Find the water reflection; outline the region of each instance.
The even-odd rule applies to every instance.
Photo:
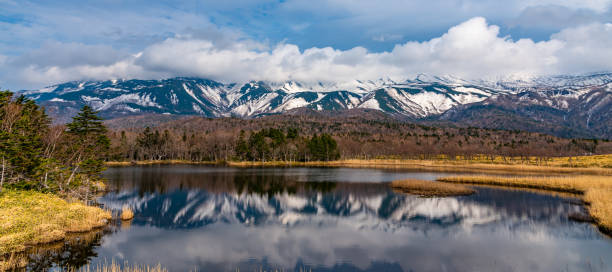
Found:
[[[564,198],[527,192],[482,188],[473,196],[445,198],[424,198],[394,193],[383,181],[412,177],[432,179],[441,174],[359,169],[240,169],[197,167],[141,167],[112,169],[107,172],[113,191],[98,200],[106,207],[117,210],[128,204],[137,214],[130,225],[103,237],[100,243],[95,245],[91,259],[94,264],[112,259],[152,265],[160,263],[174,271],[187,271],[196,268],[200,271],[241,271],[281,269],[285,270],[344,271],[494,271],[609,270],[609,261],[612,257],[612,243],[590,225],[568,221],[567,214],[583,211],[581,206]]]
[[[115,225],[110,225],[104,228],[85,233],[76,233],[68,234],[66,238],[62,241],[49,244],[40,245],[34,248],[30,248],[24,252],[18,253],[12,256],[16,263],[24,262],[27,266],[15,269],[15,271],[42,271],[63,269],[70,268],[75,268],[86,266],[94,258],[98,256],[96,249],[102,244],[102,237],[115,231]]]

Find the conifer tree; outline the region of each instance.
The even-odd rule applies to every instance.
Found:
[[[0,190],[5,183],[10,181],[13,186],[26,189],[32,189],[36,187],[35,179],[39,173],[43,160],[43,144],[42,137],[48,130],[49,124],[49,120],[42,108],[35,104],[35,102],[22,96],[13,99],[13,94],[7,90],[0,92],[0,165]]]
[[[68,181],[68,185],[73,180],[76,173],[83,173],[88,182],[91,179],[98,179],[100,174],[104,169],[104,160],[108,152],[110,145],[110,141],[106,134],[107,130],[103,123],[101,118],[97,116],[97,113],[89,106],[85,105],[77,115],[73,118],[72,122],[66,125],[67,129],[66,133],[70,136],[69,138],[71,149],[73,153],[71,162],[73,169]]]

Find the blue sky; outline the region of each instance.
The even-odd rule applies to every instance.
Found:
[[[362,1],[341,0],[281,1],[259,0],[215,1],[188,0],[184,1],[107,0],[103,1],[64,0],[48,1],[0,0],[0,71],[0,86],[12,88],[35,88],[68,80],[103,79],[121,77],[155,78],[182,75],[208,77],[223,81],[249,80],[253,77],[266,77],[270,80],[320,80],[347,79],[356,72],[378,67],[379,72],[370,71],[357,73],[359,77],[400,76],[418,73],[421,66],[425,66],[422,72],[474,77],[486,71],[488,77],[538,75],[546,71],[558,73],[578,73],[610,69],[598,58],[612,62],[606,52],[593,51],[609,48],[609,39],[578,41],[579,35],[607,35],[612,21],[611,0],[578,1],[526,0],[497,1],[485,0],[400,1],[396,0]],[[500,66],[513,68],[490,71],[496,63],[489,60],[478,69],[449,56],[473,53],[484,46],[499,46],[500,55],[486,57],[491,59],[508,57],[509,52],[516,52],[525,64],[498,62]],[[443,39],[452,28],[462,26],[458,32],[473,36],[481,43],[472,43],[467,36]],[[563,56],[587,45],[592,55]],[[468,53],[456,43],[470,44]],[[184,63],[175,63],[167,55],[180,59]],[[545,67],[537,66],[537,62],[550,63]],[[535,62],[529,58],[544,55]],[[518,43],[522,39],[534,44]],[[449,63],[450,68],[444,68],[443,62]]]

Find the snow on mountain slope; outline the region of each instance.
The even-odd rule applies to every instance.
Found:
[[[254,81],[239,83],[225,84],[206,79],[194,78],[175,78],[160,80],[122,80],[70,82],[22,93],[44,105],[56,122],[66,122],[86,103],[101,112],[102,117],[109,118],[147,113],[186,115],[199,115],[207,117],[221,117],[225,116],[252,117],[281,113],[303,107],[319,111],[341,111],[356,108],[376,109],[392,115],[411,119],[428,118],[443,115],[447,112],[462,109],[467,105],[479,105],[508,104],[514,107],[542,107],[587,119],[588,127],[600,127],[603,132],[608,121],[612,81],[612,73],[601,73],[589,75],[542,77],[525,80],[505,80],[494,82],[483,80],[465,80],[451,76],[431,76],[422,74],[412,79],[400,81],[387,78],[376,80],[355,80],[347,82],[321,82],[309,83],[293,81],[281,82]],[[533,120],[542,122],[541,116]]]
[[[272,83],[257,81],[235,84],[224,84],[209,80],[193,78],[173,78],[164,80],[115,80],[96,82],[70,82],[34,91],[23,91],[24,94],[44,104],[50,111],[51,115],[64,121],[70,116],[65,116],[64,112],[73,113],[84,104],[88,104],[98,111],[106,118],[142,113],[159,113],[193,115],[202,115],[208,117],[232,116],[249,117],[279,113],[302,107],[308,107],[315,110],[345,110],[359,107],[364,108],[372,107],[396,114],[411,117],[422,117],[441,113],[455,105],[480,101],[494,91],[457,85],[446,85],[442,83],[427,83],[420,81],[407,81],[398,83],[389,79],[362,81],[357,80],[343,83],[303,83],[292,81],[281,83]],[[373,98],[377,102],[368,102]]]

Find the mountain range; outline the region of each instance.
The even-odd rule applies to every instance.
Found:
[[[77,81],[55,85],[37,90],[25,90],[20,92],[43,105],[56,122],[66,122],[85,104],[90,105],[106,119],[147,114],[171,115],[175,116],[196,115],[212,118],[221,117],[253,118],[273,114],[281,114],[303,110],[341,114],[361,109],[372,109],[380,111],[402,121],[441,123],[454,125],[541,132],[563,137],[602,138],[612,139],[612,73],[598,73],[589,75],[540,77],[527,80],[502,80],[498,81],[466,80],[450,76],[444,77],[421,75],[411,79],[396,81],[388,78],[376,80],[356,80],[349,82],[323,83],[254,81],[227,84],[207,79],[182,77],[158,80],[137,80]]]

